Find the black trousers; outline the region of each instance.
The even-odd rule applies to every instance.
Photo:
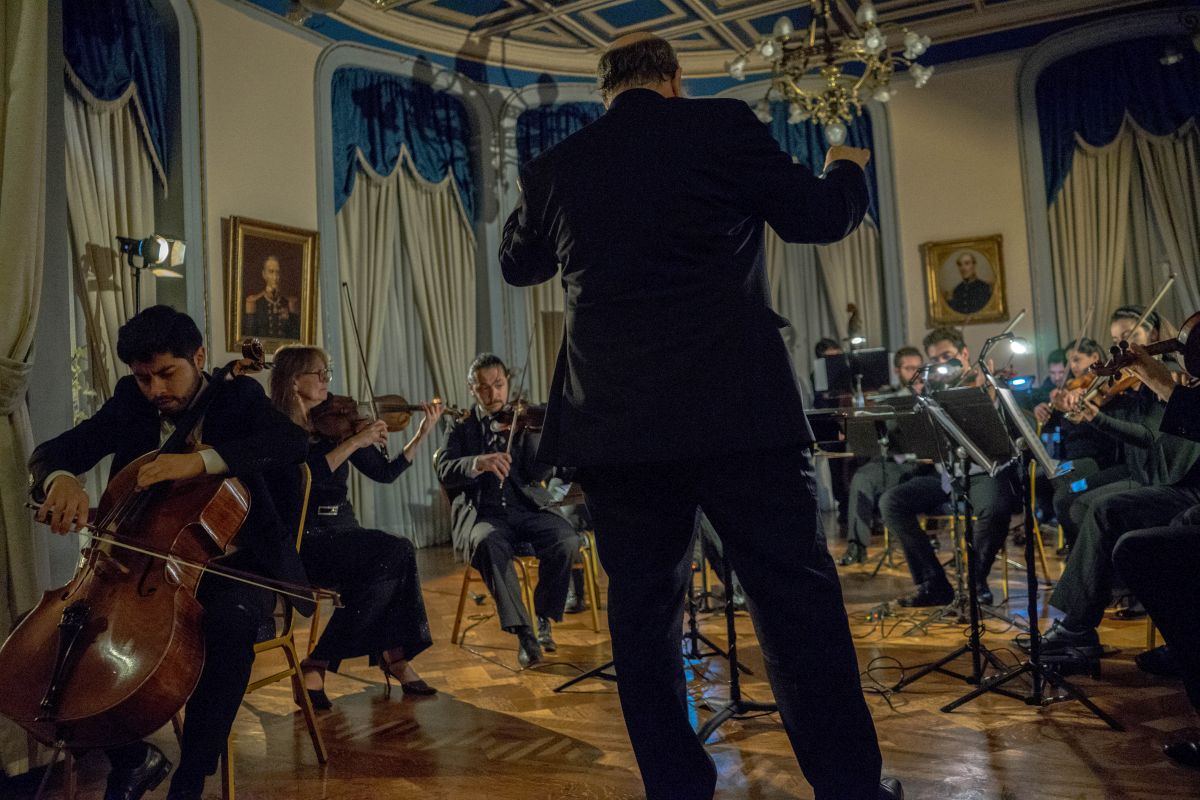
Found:
[[[1092,503],[1096,502],[1099,498],[1118,491],[1124,491],[1140,486],[1129,478],[1129,469],[1123,465],[1101,469],[1093,459],[1078,459],[1073,462],[1075,467],[1071,474],[1055,480],[1052,504],[1066,544],[1073,546],[1078,536],[1079,529]],[[1081,480],[1085,480],[1087,488],[1082,492],[1073,492],[1070,486]]]
[[[1144,604],[1182,668],[1184,683],[1191,703],[1200,711],[1200,618],[1197,614],[1200,605],[1200,523],[1144,529],[1126,533],[1119,539],[1113,553],[1113,561],[1122,578]]]
[[[312,659],[329,662],[329,670],[337,671],[341,660],[366,655],[374,658],[387,650],[402,649],[407,660],[413,658],[433,643],[423,600],[413,544],[410,540],[378,530],[360,528],[351,516],[347,524],[317,525],[309,528],[303,538],[300,554],[309,579],[319,586],[334,588],[342,595],[343,607],[335,610],[312,653]]]
[[[811,459],[799,445],[782,448],[680,461],[584,467],[579,475],[595,525],[600,559],[609,576],[609,620],[621,707],[649,800],[711,800],[716,780],[716,768],[690,726],[682,658],[682,601],[689,576],[695,509],[700,506],[714,527],[744,587],[783,724],[804,775],[814,787],[817,800],[876,800],[881,760],[874,728],[859,682],[858,667],[836,571],[820,527]]]
[[[943,488],[941,475],[928,475],[914,478],[887,491],[880,500],[881,515],[891,534],[900,538],[914,584],[930,590],[941,590],[950,586],[944,570],[925,531],[920,526],[917,515],[950,513],[950,497]],[[996,557],[1006,539],[1013,515],[1021,504],[1015,469],[1008,468],[994,477],[981,474],[970,476],[970,497],[973,515],[977,518],[973,524],[973,544],[976,554],[976,578],[980,588],[984,587]]]
[[[891,458],[873,460],[859,467],[850,482],[848,508],[848,540],[865,548],[869,546],[875,514],[880,499],[886,491],[914,477],[922,467],[909,463],[898,463]]]
[[[1113,550],[1119,538],[1129,531],[1168,524],[1179,514],[1200,502],[1200,489],[1178,487],[1157,486],[1140,488],[1110,494],[1095,502],[1083,523],[1062,575],[1050,599],[1052,605],[1066,614],[1065,624],[1074,629],[1097,627],[1111,601],[1115,574],[1112,559]]]
[[[566,519],[553,512],[509,508],[501,511],[482,511],[469,535],[471,563],[480,573],[496,604],[502,629],[511,632],[532,624],[521,598],[520,583],[511,561],[522,543],[528,543],[538,559],[538,579],[534,594],[536,615],[561,622],[569,589],[571,568],[580,546],[579,534]]]
[[[197,595],[204,608],[205,663],[198,683],[186,706],[180,746],[181,754],[172,785],[192,786],[215,772],[249,680],[254,658],[254,646],[260,626],[273,612],[275,595],[269,591],[210,576],[202,580]],[[139,765],[145,756],[145,744],[137,743],[107,751],[113,768],[127,768]]]

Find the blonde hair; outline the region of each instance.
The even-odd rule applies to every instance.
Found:
[[[280,346],[274,354],[270,382],[270,395],[273,405],[295,423],[307,430],[313,430],[308,416],[301,405],[295,387],[295,382],[302,373],[328,368],[329,358],[323,349],[313,346],[294,344]]]

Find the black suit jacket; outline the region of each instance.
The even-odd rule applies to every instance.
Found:
[[[231,475],[243,481],[251,496],[249,515],[234,542],[249,558],[237,558],[239,568],[249,568],[282,580],[307,586],[307,580],[294,544],[300,509],[295,505],[297,465],[303,463],[307,450],[307,434],[272,407],[261,386],[252,378],[244,376],[215,385],[218,392],[205,414],[202,429],[202,442],[213,447],[227,464]],[[58,469],[83,474],[109,454],[113,454],[112,475],[146,452],[158,449],[161,426],[157,409],[144,398],[132,375],[119,380],[112,398],[91,418],[37,447],[29,460],[34,500],[43,500],[42,484],[47,476]],[[304,603],[295,603],[302,613],[311,613]]]
[[[786,241],[826,243],[846,237],[862,220],[868,201],[864,172],[850,161],[835,162],[820,180],[785,154],[744,102],[726,99],[668,99],[650,90],[632,89],[617,95],[606,114],[528,164],[522,174],[523,197],[506,224],[499,258],[506,280],[520,286],[552,279],[561,263],[566,299],[565,335],[554,375],[540,457],[555,464],[581,465],[684,458],[725,450],[742,450],[812,441],[780,326],[787,322],[770,310],[763,258],[764,221]]]
[[[440,481],[451,499],[452,517],[452,538],[455,549],[468,560],[469,533],[476,520],[482,493],[486,487],[495,485],[497,479],[490,473],[469,477],[475,457],[485,452],[484,436],[477,410],[473,409],[466,418],[455,423],[448,431],[443,445],[437,454],[435,466]],[[513,487],[533,509],[547,510],[554,499],[541,483],[556,474],[553,466],[537,461],[538,435],[522,429],[513,445],[512,454],[513,458],[509,479]]]

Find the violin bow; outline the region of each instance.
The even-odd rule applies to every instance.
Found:
[[[369,370],[361,340],[359,329],[347,281],[342,281],[342,287],[345,300],[354,335],[357,351],[363,371],[363,377],[368,393],[372,414],[377,421],[380,417],[377,401],[369,375]],[[386,443],[378,447],[385,458],[390,458]]]

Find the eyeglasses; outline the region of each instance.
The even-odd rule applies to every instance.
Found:
[[[318,380],[323,383],[327,383],[331,380],[332,374],[332,370],[328,368],[325,368],[320,370],[301,372],[300,375],[306,375],[311,374],[317,376]]]

